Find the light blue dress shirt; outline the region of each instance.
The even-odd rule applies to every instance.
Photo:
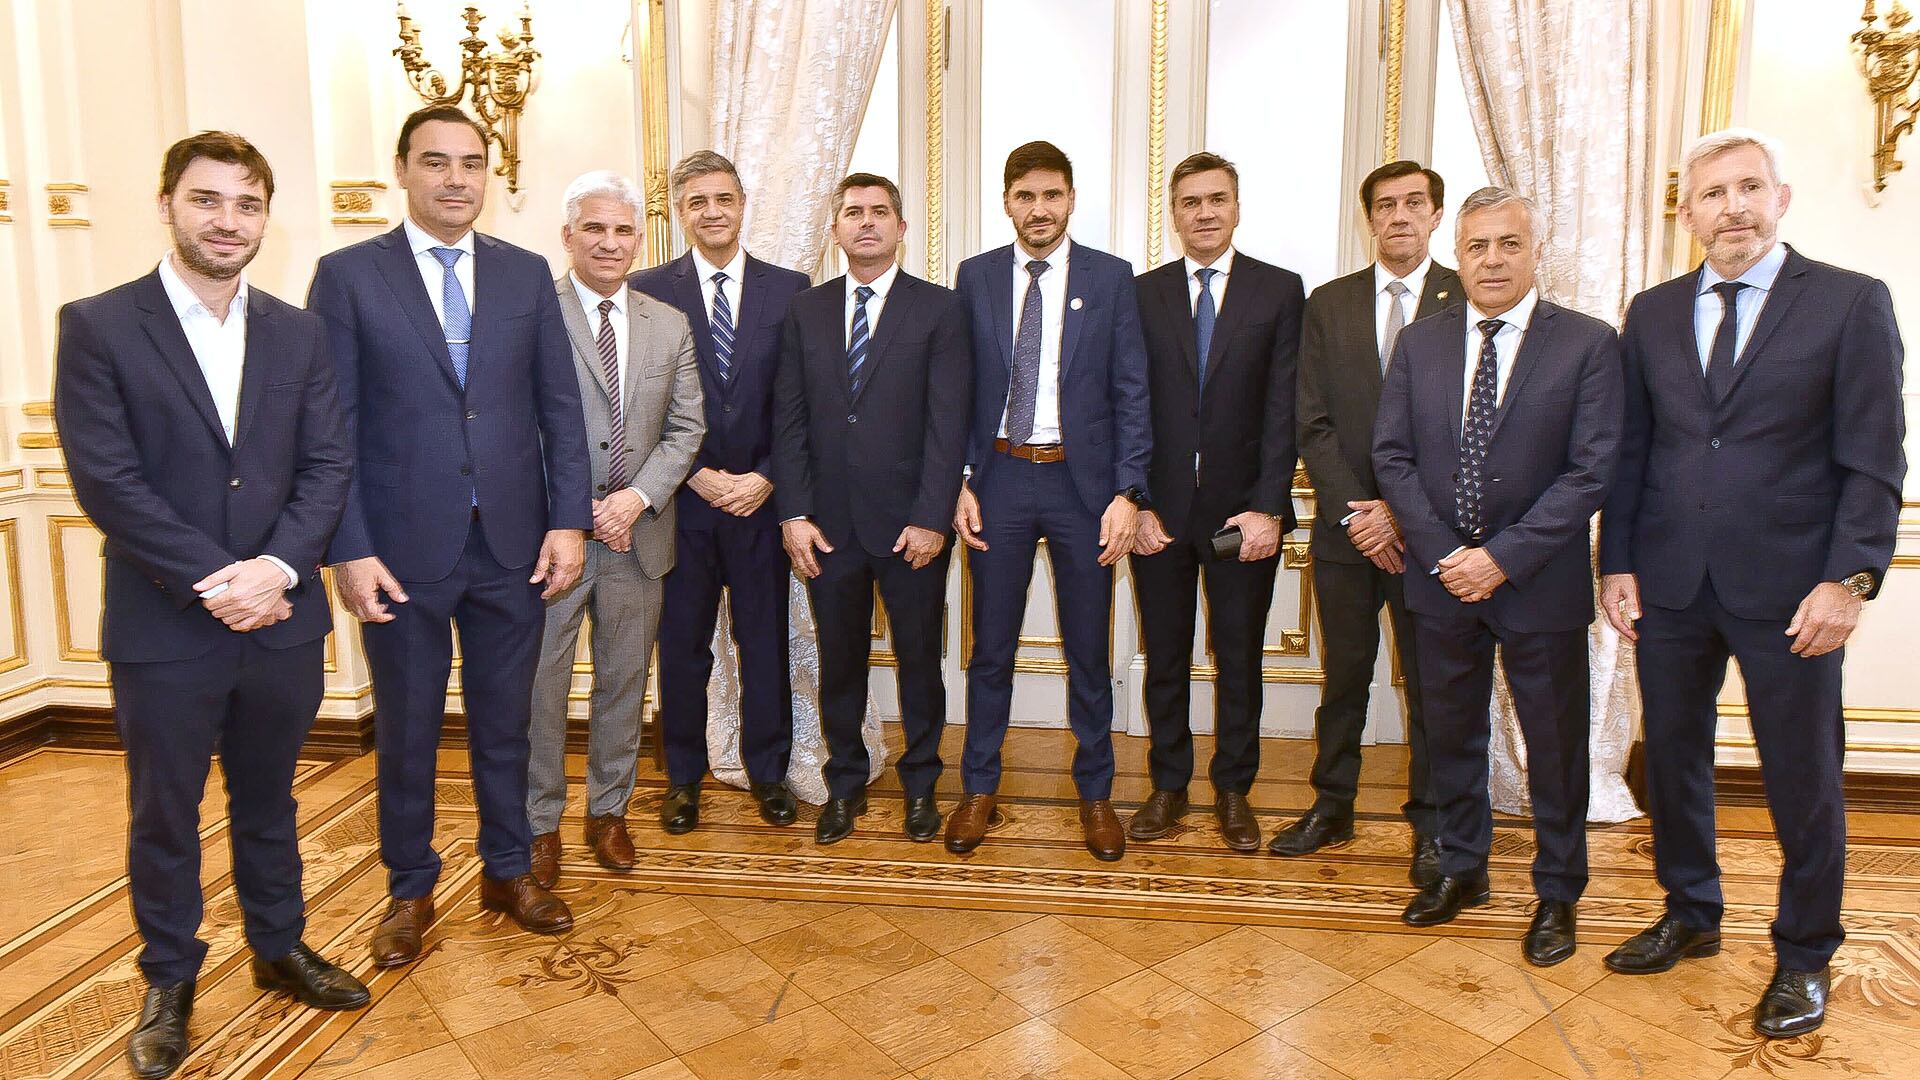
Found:
[[[1699,361],[1702,371],[1706,370],[1713,341],[1722,321],[1724,306],[1719,296],[1712,291],[1714,286],[1728,280],[1737,280],[1750,287],[1740,290],[1735,299],[1735,312],[1738,320],[1735,342],[1735,361],[1741,357],[1789,251],[1784,243],[1777,241],[1769,252],[1735,279],[1724,278],[1709,265],[1703,262],[1696,293],[1694,319]]]

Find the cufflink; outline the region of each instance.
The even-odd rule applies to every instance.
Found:
[[[1080,310],[1083,306],[1083,300],[1079,297],[1075,297],[1071,299],[1069,306],[1071,310]]]

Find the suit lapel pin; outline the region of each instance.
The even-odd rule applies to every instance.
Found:
[[[1446,300],[1450,293],[1444,290],[1437,293],[1436,299],[1442,301]]]
[[[1070,309],[1077,311],[1083,307],[1083,300],[1079,297],[1073,297],[1069,305]]]

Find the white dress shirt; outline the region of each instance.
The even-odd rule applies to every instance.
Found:
[[[443,265],[431,249],[438,247],[456,247],[465,254],[454,263],[454,273],[465,297],[470,315],[474,310],[474,232],[470,229],[454,243],[446,244],[426,232],[409,218],[403,219],[403,227],[434,311],[443,328],[445,324],[443,285],[445,274]]]
[[[1708,364],[1713,343],[1723,318],[1724,305],[1712,287],[1727,280],[1736,280],[1750,286],[1739,291],[1734,299],[1737,320],[1734,355],[1737,360],[1744,350],[1786,258],[1787,245],[1776,241],[1772,249],[1737,278],[1729,279],[1723,277],[1709,265],[1703,263],[1695,301],[1694,322],[1700,362],[1703,372]]]
[[[724,289],[732,322],[737,330],[739,323],[742,283],[746,255],[743,248],[736,247],[734,255],[724,267],[717,267],[706,260],[697,247],[691,250],[693,264],[698,275],[703,303],[709,322],[711,322],[716,285],[712,278],[715,271],[724,272],[727,276]]]
[[[1396,278],[1379,261],[1374,264],[1376,346],[1384,342],[1390,309],[1396,298],[1388,291],[1389,284],[1398,279],[1405,287],[1409,294],[1404,300],[1402,327],[1415,320],[1432,262],[1429,255],[1414,270],[1402,277]]]
[[[1072,242],[1064,237],[1058,247],[1044,260],[1049,265],[1036,282],[1026,267],[1033,257],[1016,243],[1013,249],[1013,270],[1010,284],[1013,292],[1012,323],[1013,343],[1017,343],[1020,318],[1029,286],[1037,286],[1040,291],[1042,320],[1040,361],[1032,432],[1028,441],[1035,446],[1061,443],[1059,382],[1063,323],[1067,302],[1068,261]],[[1004,411],[998,434],[1003,439],[1007,432],[1007,418]]]
[[[866,303],[869,340],[868,363],[873,359],[871,343],[873,337],[877,332],[881,315],[892,287],[898,276],[899,268],[897,262],[865,285],[874,291]],[[844,340],[845,346],[850,350],[852,342],[852,323],[856,303],[855,290],[861,285],[850,271],[845,277]]]
[[[198,364],[230,447],[234,441],[246,350],[248,286],[244,274],[223,318],[213,314],[181,277],[170,254],[159,261],[158,274],[179,323]],[[264,553],[260,557],[278,567],[288,577],[288,589],[299,585],[299,576],[281,559]],[[206,599],[225,590],[221,585],[200,594]]]
[[[616,391],[620,396],[624,416],[626,388],[629,384],[629,322],[627,314],[628,290],[623,286],[611,297],[604,297],[581,281],[575,272],[569,271],[569,278],[585,313],[589,335],[597,342],[601,319],[599,304],[609,299],[613,304],[607,316],[614,333],[616,345],[618,387]],[[641,498],[643,510],[650,505],[646,495],[635,486],[629,485],[629,489]],[[600,361],[597,352],[589,359],[598,374]]]
[[[1209,292],[1213,300],[1216,316],[1222,308],[1226,291],[1230,278],[1235,252],[1230,246],[1210,266],[1204,266],[1189,256],[1183,259],[1189,298],[1190,313],[1196,313],[1200,292],[1199,270],[1210,268],[1216,272],[1209,282]]]
[[[1538,301],[1537,290],[1531,290],[1512,308],[1498,317],[1504,324],[1494,338],[1497,365],[1496,403],[1502,400],[1520,347]],[[1488,318],[1469,302],[1467,309],[1463,383],[1462,428],[1472,403],[1472,388],[1482,346],[1482,336],[1478,323]]]

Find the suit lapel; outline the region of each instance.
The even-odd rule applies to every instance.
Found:
[[[1073,362],[1083,323],[1084,296],[1090,291],[1088,260],[1072,260],[1069,250],[1067,287],[1063,305],[1059,369],[1062,385]]]
[[[1012,312],[1013,294],[1012,277],[1016,245],[1004,249],[1004,256],[995,258],[987,272],[992,277],[998,277],[998,282],[991,282],[988,290],[997,346],[997,353],[1002,360],[1004,369],[1011,373],[1013,341],[1016,330]]]
[[[563,276],[555,281],[558,303],[572,344],[576,366],[607,397],[607,389],[604,376],[599,367],[597,337],[570,277]],[[630,335],[630,353],[632,339]]]
[[[1750,370],[1761,358],[1761,352],[1769,338],[1778,328],[1804,288],[1805,260],[1789,248],[1787,258],[1765,300],[1757,322],[1745,346],[1739,353],[1732,380],[1728,387],[1727,397],[1731,397]]]
[[[896,335],[898,326],[906,320],[915,300],[917,281],[902,270],[897,275],[883,306],[879,320],[871,329],[871,339],[866,363],[867,371],[861,383],[861,393],[854,395],[855,402],[872,383],[880,365],[886,357],[888,346]],[[844,304],[844,281],[840,296]]]
[[[382,238],[382,252],[376,263],[430,356],[437,362],[444,376],[458,387],[458,382],[446,343],[444,331],[427,292],[406,236],[404,224]],[[476,257],[475,276],[480,276]],[[469,347],[470,363],[474,351]]]
[[[1464,383],[1467,366],[1464,306],[1446,309],[1441,315],[1448,326],[1447,355],[1454,359],[1453,363],[1440,366],[1443,379],[1442,391],[1447,405],[1446,419],[1457,451],[1461,443],[1464,402]]]
[[[630,406],[634,400],[636,389],[644,379],[642,369],[644,358],[650,354],[646,346],[651,327],[642,292],[628,288],[624,297],[627,309],[628,335],[628,360],[621,390],[624,416],[631,418]]]
[[[1549,348],[1554,328],[1557,322],[1555,309],[1544,301],[1537,301],[1529,325],[1524,332],[1504,392],[1501,396],[1488,437],[1490,441],[1494,438],[1519,397],[1526,379],[1538,365]],[[1462,342],[1464,362],[1464,328]]]
[[[235,421],[234,449],[238,449],[244,442],[258,412],[264,388],[270,376],[265,369],[280,353],[274,340],[279,326],[269,314],[264,303],[249,289],[241,386]]]
[[[1685,279],[1685,288],[1676,293],[1677,303],[1672,313],[1675,335],[1687,344],[1683,364],[1689,371],[1703,398],[1711,405],[1713,400],[1701,359],[1701,350],[1694,314],[1703,270],[1697,266]]]
[[[157,270],[144,281],[148,284],[140,303],[146,312],[142,325],[215,439],[224,448],[231,449],[202,371],[169,300]]]
[[[1232,336],[1247,319],[1246,314],[1261,286],[1259,280],[1261,273],[1258,264],[1243,255],[1236,254],[1233,270],[1226,282],[1224,296],[1215,297],[1219,305],[1213,334],[1210,340],[1207,361],[1207,369],[1210,375],[1218,370],[1218,365],[1225,361]]]
[[[724,398],[726,388],[721,383],[714,365],[715,345],[710,323],[710,313],[706,308],[703,291],[696,275],[692,254],[688,252],[674,261],[671,286],[674,303],[686,314],[696,342],[697,363],[707,398],[717,400]]]
[[[1463,295],[1456,271],[1435,263],[1430,265],[1421,297],[1413,318],[1417,319],[1436,314],[1450,304],[1456,306],[1463,302]]]
[[[1184,260],[1168,265],[1156,283],[1157,301],[1165,307],[1169,324],[1173,326],[1187,374],[1197,387],[1198,378],[1197,357],[1197,328],[1190,306]]]
[[[488,358],[485,347],[497,339],[496,329],[500,324],[508,296],[507,285],[501,274],[501,260],[495,239],[476,232],[474,236],[475,244],[474,288],[468,357],[467,385],[472,385]]]

